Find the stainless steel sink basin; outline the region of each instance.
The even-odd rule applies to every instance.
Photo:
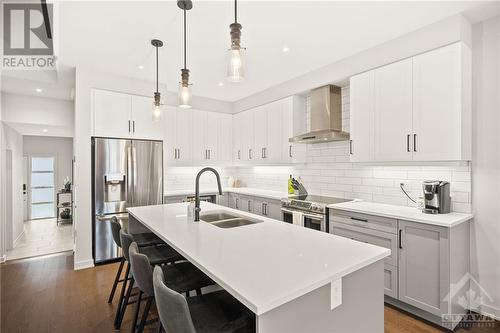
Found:
[[[231,228],[254,224],[262,222],[263,221],[244,218],[233,218],[235,219],[221,220],[223,221],[213,222],[212,224],[218,227],[223,228]]]
[[[261,220],[258,220],[221,211],[214,211],[212,212],[208,212],[204,214],[200,215],[200,220],[221,228],[231,228],[254,224],[262,222]]]
[[[231,219],[238,218],[241,216],[233,215],[222,211],[220,212],[211,212],[204,214],[200,215],[200,220],[210,223],[218,221]]]

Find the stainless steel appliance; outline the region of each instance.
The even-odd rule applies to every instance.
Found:
[[[306,196],[301,196],[285,198],[281,199],[282,221],[294,224],[302,225],[307,228],[318,230],[329,233],[328,212],[327,205],[332,204],[353,201],[350,199],[345,199],[341,198],[312,195],[308,195]]]
[[[333,141],[348,141],[350,137],[349,133],[342,131],[342,112],[341,89],[339,86],[329,85],[317,88],[311,91],[310,96],[310,132],[302,134],[289,139],[290,142],[299,143],[315,143]]]
[[[93,230],[93,254],[95,263],[100,263],[115,259],[119,256],[118,249],[113,241],[109,219],[116,215],[125,227],[128,222],[128,215],[125,209],[129,207],[161,204],[163,199],[163,143],[159,141],[99,138],[92,138],[93,188],[93,209],[94,213]]]
[[[423,187],[424,201],[424,205],[423,212],[430,214],[442,214],[449,213],[451,209],[450,183],[445,181],[424,181],[422,185]]]

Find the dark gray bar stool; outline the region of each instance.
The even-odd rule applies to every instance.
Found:
[[[219,291],[198,296],[186,298],[168,286],[164,273],[160,267],[155,267],[153,275],[153,283],[157,307],[162,326],[169,332],[182,333],[252,333],[256,332],[256,319],[254,314],[228,293],[225,291]],[[163,331],[161,326],[159,332]]]
[[[153,271],[152,266],[147,256],[139,252],[138,245],[134,242],[129,246],[129,255],[132,273],[135,282],[140,290],[137,303],[131,332],[135,332],[136,326],[138,332],[142,333],[145,326],[154,297],[153,276]],[[189,262],[182,262],[173,264],[155,267],[161,270],[169,287],[178,292],[185,293],[194,290],[199,290],[204,287],[215,284],[207,275],[206,275]],[[142,296],[146,296],[146,304],[138,328],[137,321],[142,300]]]
[[[119,232],[120,246],[121,244],[124,259],[127,264],[125,275],[120,294],[120,297],[114,323],[116,329],[120,329],[126,307],[129,303],[130,297],[131,296],[134,282],[132,276],[130,276],[130,271],[129,248],[130,244],[135,241],[134,236],[127,233],[120,227]],[[185,260],[179,253],[169,246],[165,244],[163,245],[140,247],[140,252],[146,255],[152,264],[157,265],[175,262]],[[117,228],[116,224],[113,228]]]
[[[136,241],[139,247],[152,246],[164,244],[164,242],[153,233],[142,233],[133,235],[134,241]],[[119,267],[117,271],[113,285],[108,299],[108,303],[112,303],[116,290],[118,284],[124,281],[121,276],[125,262],[126,262],[124,257],[122,254]],[[120,231],[122,227],[115,215],[111,220],[111,227],[113,239],[116,245],[121,249]]]

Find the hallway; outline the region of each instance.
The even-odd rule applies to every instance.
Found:
[[[46,219],[26,221],[24,224],[24,233],[18,241],[14,248],[14,249],[7,251],[7,260],[11,260],[30,257],[50,254],[72,250],[73,248],[72,224],[65,224],[61,223],[57,225],[55,217],[50,219]]]

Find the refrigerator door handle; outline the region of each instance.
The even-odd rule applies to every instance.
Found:
[[[133,183],[134,189],[136,188],[137,184],[137,151],[136,147],[132,146],[132,165]]]
[[[128,146],[130,147],[127,147],[127,202],[131,205],[132,201],[133,202],[132,198],[133,192],[131,189],[133,182],[132,177],[133,179],[132,170],[133,169],[132,162],[132,147]]]

